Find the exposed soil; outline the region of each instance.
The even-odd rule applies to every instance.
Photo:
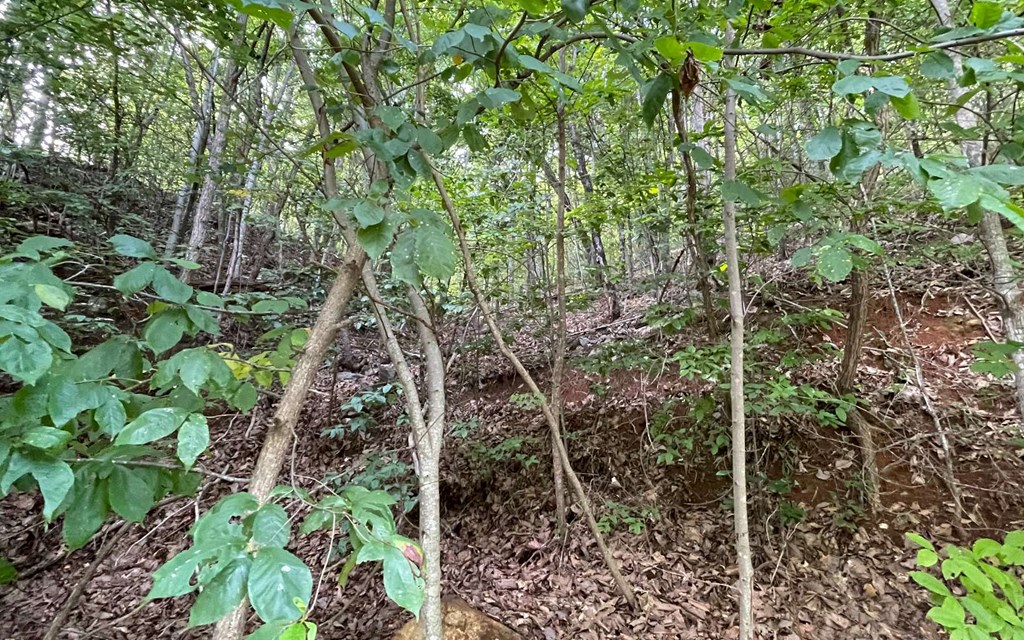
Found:
[[[459,356],[453,374],[463,385],[451,390],[452,422],[476,420],[474,430],[448,437],[443,463],[445,589],[529,638],[733,638],[738,634],[732,585],[735,575],[726,452],[659,465],[651,422],[667,400],[676,399],[678,415],[710,388],[679,377],[673,364],[651,371],[627,367],[602,375],[573,366],[564,379],[568,446],[573,462],[601,515],[608,516],[612,504],[626,505],[639,522],[632,533],[626,523],[611,523],[610,542],[643,608],[632,612],[616,593],[580,513],[573,508],[568,538],[554,538],[547,431],[532,411],[509,401],[525,387],[496,355],[486,352]],[[759,637],[812,640],[939,637],[925,617],[927,598],[907,577],[914,555],[902,539],[905,531],[925,531],[940,542],[959,540],[933,422],[922,406],[920,390],[908,384],[910,363],[888,296],[875,298],[861,379],[878,437],[882,508],[874,514],[865,511],[857,487],[857,450],[849,432],[805,421],[771,421],[751,415],[752,524]],[[970,372],[970,344],[986,336],[981,321],[957,298],[901,296],[905,321],[943,424],[953,442],[955,475],[964,500],[966,533],[972,538],[1024,526],[1024,497],[1009,489],[1024,480],[1020,451],[1007,440],[1017,427],[1008,390],[990,377]],[[156,508],[143,525],[131,525],[87,585],[69,617],[62,638],[200,638],[204,631],[186,629],[188,598],[140,605],[149,585],[149,573],[186,545],[186,533],[201,509],[244,484],[209,477],[195,500],[179,499]],[[0,589],[0,638],[40,639],[116,525],[75,554],[64,554],[58,525],[42,527],[36,498],[22,493],[0,502],[0,547],[21,571],[21,580]],[[327,410],[377,382],[375,375],[350,375],[336,385],[326,366],[300,425],[295,464],[281,479],[318,491],[320,477],[362,464],[371,451],[392,451],[411,463],[396,408],[382,413],[372,434],[352,434],[339,441],[319,436],[339,419]],[[323,576],[312,611],[323,640],[388,638],[408,618],[384,597],[380,577],[370,566],[357,569],[342,592],[335,582],[337,558],[326,558],[331,536],[322,533],[298,540],[293,550]],[[612,340],[638,339],[668,354],[692,338],[653,334],[638,320],[651,299],[640,296],[625,302],[624,321],[611,325],[594,313],[578,312],[569,320],[575,359]],[[214,442],[205,465],[210,472],[244,478],[249,474],[271,410],[263,403],[252,417],[223,416],[212,419]],[[526,327],[517,334],[516,346],[543,381],[549,349]],[[792,334],[807,345],[842,345],[843,330],[800,327]],[[835,374],[835,358],[825,358],[800,375],[824,389]],[[524,440],[508,458],[488,459],[484,453],[513,436]],[[357,336],[370,372],[379,358],[373,335]],[[415,536],[415,510],[401,521],[407,533]],[[994,310],[973,301],[994,331]],[[786,479],[786,490],[771,483]]]

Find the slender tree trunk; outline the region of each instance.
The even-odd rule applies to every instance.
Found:
[[[184,257],[187,261],[198,262],[208,234],[210,219],[217,190],[217,179],[219,178],[221,159],[226,147],[228,130],[230,125],[233,100],[242,68],[233,58],[229,56],[225,71],[224,94],[218,110],[214,137],[209,146],[208,155],[209,172],[204,178],[193,217],[192,229]],[[245,40],[247,18],[246,14],[239,14],[238,23],[238,33],[234,41],[239,44]],[[179,276],[182,281],[187,283],[195,271],[183,269]]]
[[[598,284],[605,292],[609,302],[610,320],[616,320],[621,314],[621,307],[617,291],[608,271],[608,264],[601,233],[600,224],[593,222],[590,226],[589,239],[589,249],[590,261],[597,273]],[[585,196],[589,201],[593,193],[593,183],[587,165],[587,155],[575,126],[569,125],[568,130],[570,140],[575,154],[577,176],[583,188]],[[562,188],[563,194],[566,189]]]
[[[706,249],[706,238],[701,229],[697,214],[697,197],[698,183],[696,170],[689,147],[689,133],[679,88],[675,86],[672,91],[672,105],[673,117],[683,145],[681,154],[687,182],[686,209],[688,233],[694,256],[694,266],[698,274],[697,285],[701,295],[707,329],[711,341],[717,341],[719,333],[713,295],[711,275],[711,262]],[[671,281],[667,280],[665,285],[666,289]]]
[[[42,74],[42,84],[39,97],[34,106],[35,111],[28,139],[28,147],[37,150],[41,150],[46,131],[49,118],[53,77],[51,71],[43,69]],[[18,118],[14,117],[15,123]]]
[[[179,188],[168,234],[163,253],[165,258],[172,257],[177,247],[182,229],[195,188],[195,177],[198,172],[201,158],[205,152],[209,136],[213,107],[213,93],[219,60],[217,51],[215,51],[213,61],[209,68],[209,75],[200,108],[196,115],[197,119],[189,151],[188,166],[188,177]],[[189,64],[187,54],[182,53],[185,64]]]
[[[753,640],[752,586],[753,580],[752,556],[750,547],[747,508],[744,383],[744,309],[736,219],[735,202],[725,199],[723,209],[731,323],[731,360],[730,381],[733,500],[737,558],[739,570],[738,586],[739,598],[739,640]],[[727,86],[725,90],[724,153],[724,180],[736,180],[736,129],[737,99],[734,90]],[[732,26],[727,28],[727,41],[732,39]]]
[[[564,471],[560,462],[558,438],[564,425],[564,410],[562,396],[562,385],[564,370],[566,346],[565,256],[565,244],[564,239],[566,203],[566,157],[565,108],[564,101],[559,99],[556,109],[558,157],[556,195],[557,199],[556,208],[555,251],[556,255],[555,280],[557,312],[554,327],[555,346],[552,367],[551,396],[551,407],[560,426],[560,430],[550,430],[552,450],[553,485],[556,508],[556,535],[563,539],[567,531],[566,518],[566,506],[564,486]],[[561,65],[565,67],[564,51],[561,55]]]
[[[500,351],[508,360],[532,393],[539,398],[545,397],[533,378],[519,359],[506,343],[487,299],[483,294],[476,277],[464,230],[454,205],[444,185],[443,179],[436,169],[432,169],[432,176],[445,209],[451,220],[456,234],[463,259],[466,282],[472,292],[483,317]],[[566,448],[561,436],[559,421],[546,399],[541,404],[542,412],[552,434],[552,441],[557,445],[561,465],[578,501],[604,560],[620,592],[631,607],[637,608],[637,601],[631,586],[621,574],[618,565],[599,528],[587,495],[578,477],[572,468]]]
[[[870,268],[865,266],[854,269],[850,277],[851,295],[848,310],[847,331],[837,387],[840,394],[848,394],[854,391],[859,364],[862,353],[867,321],[868,292],[870,279]],[[880,507],[880,478],[877,463],[877,451],[871,426],[854,406],[847,416],[847,423],[858,439],[862,464],[864,485],[868,504],[873,512]],[[865,54],[877,55],[879,51],[880,27],[876,12],[869,12],[870,19],[865,26]],[[870,209],[874,188],[881,168],[875,164],[865,175],[861,183],[860,205],[865,209]],[[856,213],[850,229],[853,233],[862,234],[867,231],[866,217],[869,213]],[[881,130],[885,128],[885,117],[880,113],[874,120]]]

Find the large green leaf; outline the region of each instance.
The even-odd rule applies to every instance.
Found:
[[[144,470],[135,471],[120,465],[114,465],[111,470],[108,491],[109,504],[113,510],[128,521],[137,522],[142,522],[154,503],[154,488],[148,482],[149,473]]]
[[[161,354],[178,344],[189,326],[189,322],[186,312],[180,309],[167,309],[155,315],[147,324],[144,330],[144,337],[147,343],[156,354]]]
[[[72,434],[62,429],[44,426],[39,426],[29,429],[21,438],[23,444],[45,451],[62,447],[72,438]]]
[[[132,236],[121,234],[110,237],[109,241],[114,247],[115,251],[121,255],[129,257],[156,259],[156,253],[151,244],[144,240]]]
[[[73,550],[80,548],[86,544],[105,522],[108,512],[108,480],[100,480],[88,473],[78,477],[71,495],[63,518],[62,535],[69,548]]]
[[[162,267],[156,267],[153,274],[152,285],[156,294],[168,301],[179,304],[184,304],[191,298],[193,291],[192,287],[182,282],[169,271]]]
[[[191,468],[200,454],[204,452],[209,445],[210,440],[209,429],[206,417],[195,413],[188,416],[178,432],[177,449],[177,456],[186,469]]]
[[[52,363],[52,352],[49,346],[40,340],[28,342],[16,337],[10,336],[0,346],[0,371],[5,371],[17,380],[29,385],[34,385],[50,367]]]
[[[845,247],[833,245],[829,247],[819,255],[817,270],[823,277],[833,282],[838,282],[843,280],[849,275],[853,268],[852,255]]]
[[[288,515],[280,505],[271,503],[263,506],[253,515],[252,534],[254,542],[261,547],[271,547],[282,548],[287,544],[290,537],[290,525]]]
[[[20,242],[15,251],[19,255],[30,258],[34,260],[39,260],[42,254],[51,253],[56,249],[72,246],[72,242],[66,239],[46,236],[32,236]]]
[[[571,22],[578,23],[583,21],[587,15],[589,4],[589,0],[561,0],[561,7]]]
[[[806,149],[809,160],[818,161],[829,160],[838,154],[842,147],[842,132],[836,127],[830,126],[823,129],[809,140],[806,144]]]
[[[309,570],[301,560],[286,550],[274,547],[267,547],[257,552],[248,581],[248,591],[250,600],[259,617],[266,622],[287,620],[292,621],[299,619],[303,613],[293,602],[296,598],[307,606],[312,592],[313,579]]]
[[[43,518],[49,521],[75,483],[75,476],[69,465],[65,461],[15,451],[9,459],[7,468],[0,482],[0,495],[7,495],[12,484],[26,474],[31,475],[37,483],[44,498]]]
[[[33,288],[36,294],[42,303],[50,307],[63,311],[71,299],[70,295],[62,288],[57,286],[46,284],[35,284]]]
[[[427,225],[416,230],[416,238],[415,261],[423,274],[442,280],[446,280],[454,274],[456,263],[456,247],[443,228],[438,225]]]
[[[399,235],[392,250],[390,259],[393,276],[399,280],[413,286],[420,286],[420,272],[415,260],[416,250],[416,229],[407,229]]]
[[[968,206],[978,201],[982,193],[982,184],[976,179],[964,174],[951,174],[948,178],[930,179],[927,184],[929,190],[936,198],[944,210],[951,210]]]
[[[246,593],[246,585],[250,575],[251,558],[246,555],[233,559],[213,577],[200,593],[190,611],[188,627],[192,627],[213,623],[226,615],[241,603]]]
[[[661,111],[665,101],[674,84],[674,80],[672,76],[666,73],[662,73],[655,77],[647,86],[645,91],[641,109],[644,122],[649,126],[653,126],[654,120]]]
[[[197,587],[193,582],[193,577],[204,557],[203,549],[193,547],[177,554],[153,573],[153,584],[146,598],[150,600],[154,599],[181,596],[191,592]]]
[[[423,603],[424,597],[424,584],[422,579],[414,572],[412,563],[395,546],[386,545],[383,551],[383,567],[385,591],[390,599],[401,607],[417,616]]]
[[[130,270],[115,277],[113,283],[114,287],[123,294],[127,296],[138,292],[145,288],[152,282],[154,273],[156,268],[156,264],[152,262],[147,261],[139,264]]]
[[[357,230],[357,237],[359,242],[371,259],[375,260],[381,256],[391,242],[393,229],[391,222],[388,219],[384,219],[380,222],[368,227],[364,227]]]
[[[996,25],[1002,17],[1004,9],[1003,3],[990,0],[974,0],[970,14],[970,21],[976,26],[981,29],[988,29]]]
[[[143,413],[129,424],[120,432],[115,440],[115,444],[122,445],[134,445],[150,443],[165,437],[177,430],[184,422],[189,414],[186,409],[178,407],[150,409]]]

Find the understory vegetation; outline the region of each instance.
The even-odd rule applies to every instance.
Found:
[[[1024,3],[1014,0],[848,0],[731,0],[714,3],[560,0],[434,3],[417,0],[0,0],[0,630],[9,638],[214,638],[221,640],[516,638],[927,638],[1024,640],[1024,302],[1021,298],[1024,131],[1018,111],[1024,79]]]

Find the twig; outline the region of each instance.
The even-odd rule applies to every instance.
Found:
[[[52,621],[43,640],[56,640],[60,634],[71,612],[75,607],[100,566],[112,552],[120,538],[127,529],[125,522],[121,522],[110,530],[106,541],[96,554],[92,562],[85,569],[80,579],[66,601]]]

